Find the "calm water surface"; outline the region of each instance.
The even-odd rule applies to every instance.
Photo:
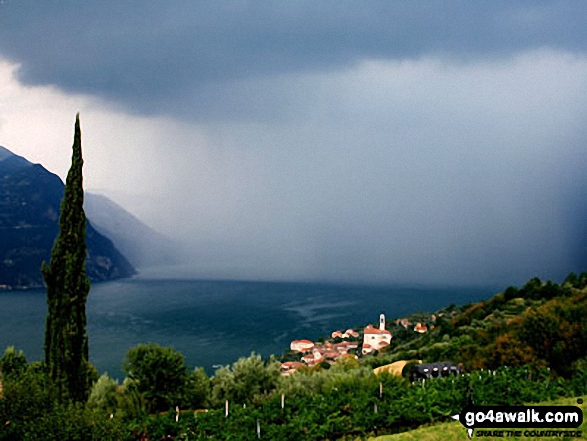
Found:
[[[101,372],[107,372],[114,377],[123,378],[122,362],[129,347],[150,341],[175,348],[183,353],[189,366],[204,366],[209,373],[213,372],[212,365],[228,364],[254,351],[265,356],[275,353],[282,353],[293,339],[316,339],[336,330],[378,321],[379,314],[383,312],[389,319],[419,311],[430,311],[446,306],[451,303],[462,304],[487,298],[497,292],[496,288],[454,288],[393,287],[296,283],[178,280],[154,280],[139,277],[125,280],[92,285],[87,307],[91,360]],[[10,345],[23,349],[29,361],[42,359],[44,327],[47,308],[44,290],[23,292],[0,292],[0,352]]]

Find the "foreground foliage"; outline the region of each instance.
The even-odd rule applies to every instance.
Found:
[[[587,369],[579,369],[574,377],[567,379],[556,376],[546,368],[501,368],[495,371],[478,371],[456,377],[434,379],[423,382],[410,383],[404,378],[384,374],[377,376],[367,367],[350,369],[334,366],[330,369],[280,378],[272,391],[229,402],[227,417],[224,406],[205,411],[173,409],[155,414],[145,413],[145,403],[134,380],[127,380],[122,386],[104,375],[96,382],[87,405],[65,404],[57,400],[57,391],[50,383],[42,365],[38,363],[29,366],[21,374],[3,377],[3,396],[0,400],[0,422],[4,429],[0,433],[0,440],[69,439],[134,440],[143,437],[150,439],[222,439],[255,440],[260,432],[262,439],[293,440],[354,439],[409,430],[421,425],[448,420],[450,416],[460,411],[470,398],[478,405],[518,404],[550,400],[565,396],[580,396],[587,393]]]
[[[364,439],[371,436],[404,432],[420,426],[446,421],[472,400],[477,405],[512,405],[550,400],[562,397],[579,397],[587,394],[586,320],[587,314],[587,274],[569,278],[562,286],[533,279],[521,289],[509,288],[488,301],[461,307],[452,306],[441,312],[434,331],[418,336],[404,334],[388,352],[358,360],[348,358],[331,365],[318,365],[286,377],[280,375],[278,362],[273,359],[265,360],[255,354],[219,369],[211,379],[202,369],[188,370],[182,353],[150,343],[129,349],[124,365],[127,377],[122,384],[104,374],[95,382],[86,404],[61,399],[44,362],[28,364],[22,352],[9,347],[0,361],[2,388],[0,395],[0,440],[72,439],[131,440],[149,439],[204,440],[210,439],[233,440],[309,440]],[[373,367],[393,361],[400,357],[434,362],[449,358],[467,365],[468,374],[411,383],[405,378],[373,373]]]

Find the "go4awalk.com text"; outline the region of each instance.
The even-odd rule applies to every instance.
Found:
[[[578,438],[582,437],[582,431],[576,429],[581,426],[583,419],[582,410],[576,406],[467,406],[457,415],[453,418],[458,419],[466,429],[470,438],[475,432],[475,437],[538,437],[553,438],[557,437]]]

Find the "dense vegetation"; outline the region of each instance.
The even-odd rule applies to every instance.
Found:
[[[434,331],[423,335],[408,333],[403,340],[399,338],[386,354],[381,354],[370,362],[373,367],[401,359],[420,359],[425,362],[446,359],[463,364],[468,371],[480,369],[495,369],[501,366],[545,366],[550,368],[558,375],[568,378],[573,375],[581,358],[587,354],[587,272],[578,276],[571,273],[562,285],[548,281],[543,283],[537,278],[532,279],[521,288],[509,287],[489,300],[460,307],[451,307],[437,312]]]
[[[580,396],[587,393],[586,323],[587,311],[587,277],[585,273],[579,276],[570,275],[562,285],[533,279],[521,288],[510,288],[486,301],[470,305],[448,307],[435,313],[435,329],[425,334],[409,333],[399,325],[391,325],[394,341],[389,351],[358,359],[346,358],[332,365],[319,365],[286,377],[280,375],[278,360],[263,360],[255,354],[219,369],[210,379],[202,369],[190,370],[179,352],[153,344],[140,345],[129,350],[123,366],[127,377],[121,385],[104,374],[95,382],[86,405],[56,401],[57,394],[43,363],[28,364],[23,353],[9,347],[0,361],[3,388],[0,400],[0,440],[41,439],[202,439],[256,439],[289,440],[354,439],[409,430],[422,424],[446,420],[471,399],[477,404],[517,404],[543,401],[565,396]],[[374,374],[372,367],[403,358],[431,362],[450,359],[464,364],[468,374],[411,383],[404,377]],[[430,319],[431,314],[421,314],[418,320]]]

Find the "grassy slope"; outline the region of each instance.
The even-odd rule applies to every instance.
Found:
[[[433,425],[394,435],[381,436],[376,438],[371,438],[370,441],[406,441],[410,440],[427,441],[434,441],[438,440],[449,441],[456,440],[461,441],[469,441],[466,429],[457,421],[442,423]],[[577,406],[577,398],[563,398],[553,401],[538,403],[541,405],[568,405]],[[583,413],[583,423],[578,430],[582,431],[582,439],[587,438],[587,403],[583,403],[581,406]],[[546,438],[509,437],[499,438],[489,438],[483,437],[483,439],[491,440],[506,439],[514,441],[517,440],[537,440]],[[550,439],[570,439],[568,438],[547,438]],[[546,429],[535,429],[538,430],[548,430]],[[568,431],[573,429],[564,429]]]

